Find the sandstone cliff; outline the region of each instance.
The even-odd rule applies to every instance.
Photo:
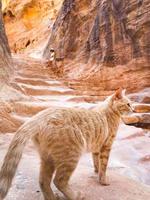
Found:
[[[22,0],[9,1],[3,0],[3,12],[5,23],[7,34],[12,52],[17,53],[24,53],[29,52],[33,54],[34,50],[33,51],[34,48],[36,53],[38,52],[41,53],[49,36],[49,32],[51,29],[51,27],[56,18],[59,8],[60,10],[62,0],[26,0],[22,1]]]
[[[4,23],[3,22],[2,7],[1,0],[0,3],[0,91],[2,86],[3,86],[4,82],[7,82],[10,76],[10,74],[12,71],[12,62],[10,50],[8,42],[5,31]]]
[[[76,172],[72,183],[75,190],[81,190],[86,196],[86,200],[119,200],[148,199],[150,194],[149,187],[140,183],[150,184],[149,169],[149,143],[147,131],[150,129],[150,105],[150,91],[149,87],[150,71],[150,62],[149,58],[150,50],[150,42],[149,38],[150,32],[150,2],[139,0],[111,0],[32,0],[3,0],[3,14],[6,30],[14,61],[15,71],[11,86],[6,85],[0,92],[1,101],[0,102],[0,131],[1,135],[0,140],[0,160],[2,160],[12,135],[7,133],[15,132],[20,126],[23,123],[35,114],[40,111],[51,106],[59,106],[74,107],[93,108],[94,106],[120,86],[126,87],[129,93],[134,92],[130,95],[131,99],[140,102],[145,102],[146,104],[137,104],[135,107],[137,113],[124,118],[124,122],[132,127],[121,124],[116,140],[113,147],[110,159],[109,167],[111,186],[107,187],[100,187],[97,182],[97,177],[93,172],[93,167],[89,156],[84,156]],[[36,156],[33,152],[32,146],[29,145],[25,154],[21,170],[17,175],[13,187],[6,199],[42,199],[37,183],[38,164],[39,162]],[[57,58],[64,58],[64,72],[59,78],[57,73],[53,70],[52,65],[47,66],[44,59],[49,59],[49,51],[52,46],[56,50]],[[135,181],[124,177],[125,176],[135,179]],[[27,170],[30,162],[31,170]],[[138,129],[133,126],[141,127],[144,129]]]
[[[150,76],[150,42],[149,38],[150,32],[150,16],[149,7],[150,5],[149,0],[141,1],[133,1],[125,0],[127,1],[115,0],[111,1],[107,0],[102,0],[98,1],[94,0],[91,1],[87,0],[82,1],[76,0],[65,0],[63,4],[50,34],[50,39],[43,55],[47,58],[49,57],[49,48],[53,47],[56,49],[58,57],[64,57],[66,62],[65,69],[66,69],[66,73],[70,78],[81,79],[85,79],[93,85],[101,87],[101,90],[112,90],[122,85],[132,91],[138,90],[150,86],[149,80]]]
[[[102,91],[107,91],[105,95],[109,95],[112,91],[120,86],[127,88],[129,92],[138,91],[150,86],[149,80],[150,76],[150,42],[149,38],[150,32],[150,11],[149,13],[150,4],[149,0],[133,0],[131,1],[127,0],[123,1],[119,0],[81,0],[59,0],[55,1],[49,0],[40,1],[28,0],[22,1],[19,0],[15,1],[4,1],[9,3],[4,10],[4,15],[6,28],[9,41],[12,51],[16,53],[26,53],[32,56],[37,57],[44,55],[44,58],[49,59],[49,50],[52,46],[56,51],[57,57],[64,57],[64,75],[71,80],[76,79],[81,81],[84,80],[83,86],[83,90],[85,89],[84,84],[86,79],[86,87]],[[14,29],[14,27],[18,27],[18,29]],[[71,87],[76,87],[76,84]]]

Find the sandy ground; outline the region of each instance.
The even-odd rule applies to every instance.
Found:
[[[70,182],[75,191],[81,191],[85,196],[85,200],[146,200],[150,199],[150,187],[135,181],[130,178],[125,177],[125,175],[119,175],[123,173],[121,169],[127,170],[126,167],[122,168],[114,164],[114,159],[115,155],[115,149],[118,146],[115,144],[113,149],[112,154],[110,161],[110,166],[108,170],[108,173],[110,181],[110,186],[101,186],[98,182],[98,177],[94,172],[91,158],[90,154],[85,154],[81,159],[78,166],[73,175]],[[29,143],[24,152],[23,157],[16,175],[12,186],[6,199],[7,200],[42,200],[43,198],[42,194],[40,190],[38,182],[39,164],[40,163],[38,155],[34,148],[32,143]],[[1,164],[9,144],[12,138],[12,134],[7,134],[5,135],[1,135],[0,142],[0,158]],[[66,200],[61,193],[58,192],[54,185],[52,185],[59,200]],[[132,170],[128,170],[128,174],[130,174]],[[117,163],[121,161],[116,161]]]

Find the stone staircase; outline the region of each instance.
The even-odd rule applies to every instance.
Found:
[[[38,112],[42,110],[52,106],[69,107],[84,107],[89,108],[94,106],[100,101],[104,99],[108,95],[112,94],[112,91],[104,91],[100,88],[95,86],[88,87],[86,82],[80,81],[71,80],[67,81],[61,78],[58,79],[54,73],[50,68],[46,68],[44,63],[40,61],[28,58],[24,59],[21,61],[17,59],[16,62],[17,68],[15,76],[12,82],[13,85],[17,85],[17,89],[19,88],[22,94],[26,97],[10,102],[11,112],[10,110],[8,114],[7,120],[14,124],[13,128],[8,131],[8,132],[12,132],[16,131],[19,126],[28,119]],[[140,104],[140,112],[138,109],[139,105],[136,104],[137,112],[141,114],[132,115],[124,119],[124,122],[127,124],[149,129],[150,124],[150,120],[149,115],[150,109],[148,104]],[[0,128],[0,132],[4,132],[5,128],[6,127]]]
[[[71,81],[67,81],[61,78],[58,79],[49,69],[45,68],[45,65],[38,61],[38,62],[31,59],[27,60],[24,60],[19,63],[17,59],[17,72],[13,80],[12,84],[16,84],[18,89],[22,96],[17,99],[6,102],[4,106],[0,104],[0,118],[3,117],[0,121],[0,132],[4,133],[0,138],[0,145],[1,149],[0,156],[0,160],[2,161],[13,135],[7,133],[14,133],[25,121],[29,119],[38,112],[51,106],[79,107],[92,108],[101,100],[106,96],[112,93],[112,91],[103,92],[96,88],[86,88],[86,83],[81,83],[73,80]],[[109,172],[111,175],[111,184],[112,190],[116,191],[117,197],[114,197],[114,200],[119,199],[117,189],[122,197],[123,191],[129,200],[134,198],[129,191],[132,189],[137,192],[137,199],[146,199],[150,193],[149,189],[146,194],[142,194],[141,191],[146,190],[145,186],[140,183],[150,184],[148,164],[149,159],[148,154],[149,139],[143,130],[121,124],[111,154],[111,158],[109,162]],[[13,184],[12,191],[8,194],[7,200],[20,199],[26,200],[31,198],[25,195],[34,192],[33,199],[39,198],[39,194],[34,191],[39,191],[38,185],[35,187],[36,183],[38,184],[37,178],[38,176],[38,158],[31,143],[29,143],[24,153],[23,160],[23,164],[21,169],[16,177],[16,183]],[[92,190],[93,183],[96,183],[97,177],[94,175],[92,162],[89,154],[82,157],[74,180],[77,184],[78,180],[80,186],[84,179],[85,183],[89,183],[88,187],[90,192],[88,193],[89,199],[97,200],[100,196],[105,197],[101,199],[111,199],[106,197],[107,189],[100,186],[96,184]],[[125,123],[136,126],[139,122],[136,115],[136,124],[132,114],[125,122]],[[135,106],[139,116],[141,112],[146,113],[149,108],[145,104],[141,107]],[[129,183],[129,190],[124,192],[124,186],[121,190],[116,184],[125,186]],[[28,174],[28,166],[31,165],[35,173]],[[131,182],[131,179],[126,179],[124,175],[131,178],[139,182]],[[19,185],[23,184],[23,189],[18,189],[17,183]],[[93,191],[97,190],[97,196],[93,197]],[[27,176],[29,184],[26,184],[25,179]],[[93,178],[89,177],[93,173]],[[117,175],[113,176],[116,171]],[[31,188],[28,190],[27,185]],[[140,192],[138,189],[142,188]],[[24,197],[21,195],[25,193]]]
[[[1,128],[0,126],[0,131],[4,133],[5,128],[10,120],[14,124],[13,128],[6,129],[6,132],[12,132],[16,131],[18,127],[28,119],[38,112],[49,107],[54,106],[67,107],[78,106],[85,107],[89,108],[94,105],[95,102],[98,101],[98,96],[94,95],[89,92],[83,92],[83,90],[77,89],[72,88],[70,83],[62,79],[56,77],[49,69],[45,68],[45,65],[31,59],[32,60],[24,60],[21,62],[19,64],[17,59],[17,71],[13,80],[12,83],[23,95],[23,98],[14,99],[9,102],[9,107],[10,109],[7,114],[10,117],[7,117],[8,121],[6,125]]]

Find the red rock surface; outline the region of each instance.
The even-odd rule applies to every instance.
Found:
[[[3,86],[3,85],[7,83],[10,78],[10,74],[13,73],[12,67],[12,63],[11,54],[9,46],[7,37],[6,35],[4,23],[2,9],[2,4],[0,0],[0,91]]]
[[[150,47],[149,37],[150,33],[149,22],[150,14],[149,9],[150,5],[149,0],[141,1],[118,1],[114,0],[112,1],[102,0],[98,1],[94,0],[90,1],[86,0],[81,1],[77,0],[65,0],[62,5],[62,0],[53,1],[49,0],[39,1],[41,0],[35,1],[28,0],[22,1],[18,0],[14,2],[10,1],[10,2],[5,10],[5,22],[7,33],[12,51],[22,53],[27,53],[31,56],[38,57],[43,55],[43,49],[45,58],[49,58],[49,49],[52,47],[56,49],[57,57],[64,57],[64,75],[72,81],[72,79],[76,79],[80,80],[80,84],[84,88],[84,84],[86,80],[86,87],[92,88],[109,94],[113,90],[121,86],[126,88],[131,92],[137,92],[150,86],[150,59],[149,61],[150,53],[149,49]],[[15,29],[14,30],[14,26],[19,28]]]
[[[137,91],[150,86],[149,77],[150,79],[150,70],[149,57],[150,53],[149,48],[150,48],[149,37],[150,31],[149,20],[150,16],[149,7],[149,1],[115,1],[117,0],[109,1],[106,0],[102,1],[92,1],[86,0],[82,1],[65,0],[63,5],[55,22],[53,27],[47,47],[45,51],[45,57],[49,57],[49,48],[53,47],[56,49],[59,56],[64,56],[66,63],[65,70],[70,79],[74,78],[86,81],[87,85],[99,87],[99,90],[105,91],[113,90],[121,86],[127,88],[131,91]]]
[[[70,106],[90,108],[95,107],[97,103],[113,92],[117,88],[121,86],[126,87],[131,99],[141,103],[150,103],[150,70],[149,49],[150,45],[149,38],[150,30],[149,25],[150,3],[148,0],[142,1],[120,1],[115,0],[111,1],[103,0],[98,1],[94,0],[67,0],[63,1],[39,0],[17,0],[13,1],[6,1],[6,6],[3,10],[8,39],[13,53],[14,66],[14,74],[11,81],[11,87],[7,85],[0,91],[0,133],[6,133],[0,136],[0,154],[1,162],[12,135],[7,133],[15,132],[20,125],[36,113],[50,106]],[[110,160],[109,169],[111,183],[111,187],[102,187],[98,184],[94,173],[89,155],[83,157],[77,170],[71,180],[75,190],[81,189],[86,196],[86,200],[132,200],[136,199],[141,200],[149,199],[150,193],[149,185],[150,183],[149,171],[150,167],[149,162],[149,133],[142,129],[121,125],[118,132],[118,136],[113,147]],[[42,199],[41,192],[35,192],[39,190],[38,181],[38,167],[39,159],[30,144],[25,151],[23,161],[17,175],[13,186],[7,198],[9,200],[17,200],[21,198],[23,200]],[[50,63],[49,67],[44,59],[49,59],[49,50],[52,46],[56,49],[57,57],[64,57],[64,72],[60,78]],[[134,124],[139,122],[145,116],[145,106],[137,110],[140,116],[131,116],[127,119]],[[30,163],[31,169],[28,168]],[[149,110],[146,114],[149,115]]]
[[[25,53],[27,52],[33,55],[37,54],[41,55],[44,48],[49,36],[49,33],[56,18],[59,10],[60,9],[62,0],[23,0],[25,1],[20,0],[17,0],[13,1],[8,1],[4,10],[3,10],[7,34],[12,52],[19,53]],[[13,28],[16,27],[18,28]]]

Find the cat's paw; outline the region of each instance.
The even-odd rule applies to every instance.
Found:
[[[106,186],[110,185],[108,178],[108,177],[103,176],[101,177],[100,177],[99,181],[101,185]]]

